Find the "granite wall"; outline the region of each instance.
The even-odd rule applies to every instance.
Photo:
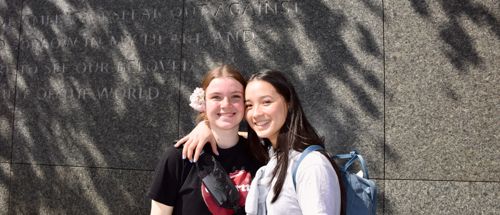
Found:
[[[243,0],[0,0],[0,214],[148,214],[150,202],[145,197],[156,162],[162,150],[193,127],[193,113],[188,104],[189,94],[207,70],[221,62],[234,64],[247,75],[264,68],[275,68],[286,72],[297,88],[310,120],[326,139],[329,150],[336,153],[357,149],[367,158],[371,175],[380,186],[378,214],[500,214],[500,208],[500,82],[500,4],[495,0],[349,0],[289,0],[285,1]]]

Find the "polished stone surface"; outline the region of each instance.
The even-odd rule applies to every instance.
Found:
[[[496,0],[426,1],[419,0],[307,1],[245,1],[81,0],[0,0],[0,214],[147,214],[151,203],[145,197],[158,157],[166,146],[193,127],[194,112],[189,106],[189,96],[207,70],[222,62],[234,64],[247,76],[264,68],[275,68],[286,73],[296,88],[309,120],[325,139],[328,150],[334,154],[357,150],[367,159],[371,179],[375,178],[379,189],[377,214],[499,214],[500,139],[499,128],[500,11]]]
[[[152,175],[151,171],[116,170],[95,168],[56,166],[13,165],[12,170],[13,172],[11,190],[11,212],[14,214],[31,214],[35,213],[40,214],[145,214],[149,212],[150,201],[145,197]]]
[[[500,207],[498,203],[500,200],[500,186],[498,183],[478,182],[462,182],[440,181],[395,180],[385,180],[385,214],[496,214],[500,213]]]
[[[16,112],[16,129],[14,133],[13,161],[46,164],[110,167],[141,169],[153,169],[162,147],[177,137],[178,97],[180,46],[181,41],[175,38],[181,31],[181,20],[170,11],[183,5],[180,1],[158,1],[152,0],[135,3],[117,0],[104,2],[98,1],[26,1],[23,7],[23,22],[22,49],[17,80],[18,92]]]
[[[500,43],[498,12],[492,9],[499,6],[495,1],[473,2],[428,2],[427,6],[406,1],[386,1],[385,39],[386,63],[386,138],[385,154],[386,177],[390,179],[413,179],[483,181],[497,181],[500,176],[500,143],[499,134],[500,110],[498,106],[500,99],[499,89]]]
[[[18,55],[19,35],[21,5],[19,1],[0,0],[0,162],[8,162],[11,156],[12,130],[14,104],[15,86],[14,81],[15,77],[16,61]]]

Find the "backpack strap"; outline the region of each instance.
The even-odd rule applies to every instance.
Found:
[[[294,188],[296,188],[296,173],[298,169],[298,167],[301,162],[310,152],[315,151],[322,150],[323,148],[322,146],[318,145],[311,145],[304,149],[304,150],[298,160],[293,164],[292,169],[292,176]]]
[[[348,154],[339,154],[335,155],[335,158],[340,159],[350,159],[342,166],[341,171],[343,172],[347,172],[348,170],[356,160],[359,160],[361,169],[363,172],[363,178],[369,179],[368,170],[366,166],[366,163],[362,156],[356,151],[352,151]]]

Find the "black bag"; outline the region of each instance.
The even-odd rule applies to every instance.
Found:
[[[220,207],[231,209],[233,209],[237,215],[242,211],[244,211],[239,205],[240,196],[238,191],[229,177],[229,176],[220,163],[211,155],[207,153],[201,153],[199,161],[196,162],[196,167],[198,170],[198,174],[202,182]]]

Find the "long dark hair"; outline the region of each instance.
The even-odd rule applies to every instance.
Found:
[[[324,148],[324,141],[323,137],[319,136],[314,128],[307,119],[297,94],[293,86],[281,72],[273,70],[266,70],[264,71],[253,74],[248,81],[248,83],[255,80],[265,81],[272,85],[279,94],[283,97],[287,104],[288,110],[286,119],[284,124],[281,128],[277,140],[277,146],[275,150],[277,158],[277,164],[273,172],[273,179],[277,177],[276,183],[273,189],[275,194],[272,199],[271,203],[275,202],[278,198],[281,192],[286,176],[289,163],[289,151],[292,149],[301,152],[310,145],[320,145]],[[249,128],[249,141],[253,144],[257,144],[261,141],[253,129]],[[338,169],[333,161],[332,164],[338,176],[340,176]],[[339,177],[339,183],[341,181]]]

